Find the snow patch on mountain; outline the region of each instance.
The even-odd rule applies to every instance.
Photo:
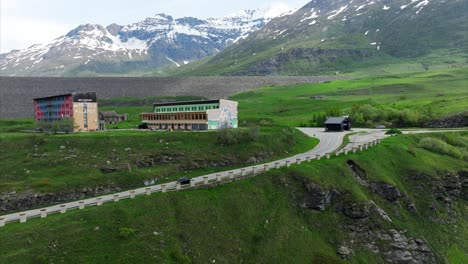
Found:
[[[157,62],[167,67],[167,61],[177,66],[183,65],[202,57],[216,54],[228,46],[248,37],[252,33],[260,29],[274,18],[290,15],[295,11],[284,5],[273,5],[271,8],[264,10],[246,10],[219,18],[199,19],[191,17],[177,18],[164,14],[158,14],[136,23],[121,26],[114,24],[104,27],[92,24],[82,25],[72,30],[67,34],[45,44],[34,45],[26,49],[3,54],[0,60],[0,67],[5,69],[5,76],[23,69],[27,72],[38,68],[61,69],[55,61],[66,62],[66,68],[72,68],[81,65],[88,65],[91,61],[98,62],[129,60],[153,60],[152,56],[145,55],[156,53],[163,53],[164,57]],[[164,50],[165,46],[178,47],[170,51]],[[196,51],[187,54],[186,50],[196,47]],[[27,74],[22,71],[21,75]]]
[[[340,9],[336,10],[333,11],[329,13],[331,15],[326,19],[330,20],[333,19],[340,14],[345,11],[348,7],[348,5],[344,5],[346,6],[342,6]]]

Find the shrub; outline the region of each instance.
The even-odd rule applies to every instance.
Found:
[[[256,141],[258,139],[260,130],[259,129],[256,125],[255,127],[253,127],[249,128],[248,135],[249,135],[249,139],[252,141]]]
[[[407,151],[409,151],[407,152],[413,156],[416,156],[416,151],[413,146],[409,146],[411,147],[408,147]]]
[[[400,110],[387,107],[382,107],[376,106],[369,104],[354,104],[351,109],[351,116],[355,117],[353,119],[355,126],[363,126],[372,127],[376,124],[383,124],[387,126],[391,126],[410,127],[419,126],[424,122],[427,117],[422,113],[416,110],[412,110],[406,109]]]
[[[123,239],[127,239],[135,235],[135,230],[131,228],[120,228],[119,231],[119,237]]]
[[[451,133],[447,133],[443,135],[443,137],[444,141],[453,146],[461,147],[465,148],[468,147],[468,137]]]
[[[385,134],[390,135],[398,135],[402,134],[402,130],[401,132],[400,130],[396,128],[392,128],[388,130]]]
[[[259,135],[259,128],[257,127],[252,127],[248,129],[224,129],[217,132],[216,138],[216,142],[221,145],[230,145],[247,142],[255,141],[258,139]]]
[[[442,140],[437,138],[436,138],[426,137],[428,138],[424,138],[420,141],[418,147],[423,148],[436,153],[444,155],[448,155],[457,158],[462,158],[463,156],[460,150],[448,144]]]

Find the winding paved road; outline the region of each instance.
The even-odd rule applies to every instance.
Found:
[[[323,128],[299,128],[299,130],[309,136],[318,138],[320,142],[315,148],[307,152],[283,159],[267,163],[250,166],[244,168],[210,174],[193,178],[190,185],[186,186],[181,186],[176,181],[122,192],[114,194],[106,195],[57,205],[0,216],[0,227],[10,222],[19,221],[24,224],[28,219],[38,217],[45,218],[48,214],[55,213],[64,213],[68,210],[77,208],[82,209],[88,206],[101,205],[107,202],[117,202],[122,199],[133,198],[138,195],[149,195],[155,192],[161,192],[174,191],[195,188],[215,184],[219,184],[241,179],[247,177],[251,177],[274,168],[287,167],[294,163],[308,162],[314,159],[326,158],[330,158],[331,154],[335,152],[335,155],[346,154],[350,151],[364,150],[379,143],[381,139],[388,137],[383,130],[361,129],[353,129],[353,135],[349,136],[350,142],[343,149],[339,149],[343,142],[345,136],[352,132],[339,132],[327,133],[323,131]],[[406,134],[418,133],[441,132],[449,132],[453,130],[435,131],[419,130],[421,131],[407,131]]]

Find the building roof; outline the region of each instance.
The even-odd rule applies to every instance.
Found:
[[[117,112],[113,111],[100,111],[99,114],[102,114],[104,116],[114,116],[118,115]]]
[[[341,124],[348,119],[346,118],[348,117],[330,117],[326,120],[325,124],[327,125],[328,124]]]
[[[74,101],[75,101],[82,97],[90,98],[96,101],[96,92],[74,92],[72,93],[60,94],[51,96],[36,98],[32,99],[34,100],[38,100],[49,99],[57,97],[66,96],[73,96]]]
[[[62,94],[50,96],[45,97],[35,98],[32,100],[38,100],[47,99],[63,96],[69,96],[73,95],[70,93],[66,93],[68,94]]]
[[[165,103],[153,103],[154,107],[170,106],[189,105],[209,104],[211,104],[219,103],[220,102],[219,98],[218,100],[206,100],[188,101],[173,102]]]

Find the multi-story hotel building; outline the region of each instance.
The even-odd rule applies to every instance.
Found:
[[[59,121],[66,118],[73,120],[73,127],[74,132],[81,131],[95,131],[99,129],[98,106],[96,92],[88,92],[86,93],[74,93],[34,99],[34,115],[36,123],[42,122],[51,123]]]
[[[154,104],[154,111],[150,113],[141,113],[142,122],[148,126],[148,128],[155,130],[211,130],[229,128],[238,128],[238,113],[237,109],[238,103],[234,101],[220,99],[221,100],[192,101],[184,102],[162,103]]]

